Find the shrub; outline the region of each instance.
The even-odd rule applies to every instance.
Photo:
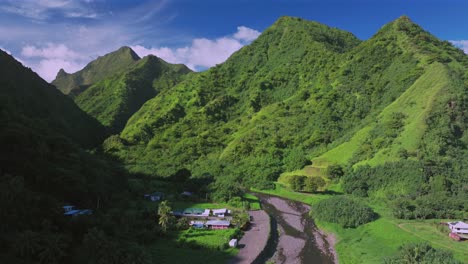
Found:
[[[312,207],[312,213],[315,218],[319,220],[338,224],[346,228],[353,228],[358,226],[372,221],[377,218],[377,214],[370,208],[358,200],[349,198],[344,196],[338,196],[332,198],[321,201]]]
[[[450,252],[443,250],[433,248],[430,244],[426,243],[417,243],[415,244],[407,244],[400,247],[399,251],[396,256],[388,257],[384,259],[384,264],[400,264],[405,263],[409,264],[414,263],[439,264],[461,264],[461,262],[457,261]]]

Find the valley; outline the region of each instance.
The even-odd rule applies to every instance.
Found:
[[[283,16],[222,63],[198,72],[183,64],[170,63],[154,55],[140,56],[128,46],[96,58],[73,74],[60,70],[50,84],[6,52],[0,51],[0,206],[1,217],[0,258],[8,263],[240,263],[244,257],[255,263],[468,263],[467,241],[456,241],[449,237],[449,223],[465,222],[468,217],[468,55],[448,41],[440,40],[407,17],[402,16],[384,25],[369,39],[363,40],[344,30],[296,17]],[[265,246],[253,245],[255,235],[246,235],[247,244],[237,245],[248,230],[252,210],[264,216],[261,224],[251,226],[269,234]],[[87,214],[72,216],[63,214],[65,204],[88,209]],[[261,252],[255,259],[242,247],[251,247]]]

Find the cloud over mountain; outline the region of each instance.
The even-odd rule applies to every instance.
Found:
[[[180,48],[159,47],[153,48],[149,48],[139,45],[131,46],[134,51],[142,57],[151,54],[155,55],[171,63],[182,63],[194,70],[202,70],[216,65],[225,61],[230,55],[257,38],[260,34],[260,31],[243,26],[237,27],[237,32],[231,35],[215,39],[201,38],[193,39],[190,45]]]

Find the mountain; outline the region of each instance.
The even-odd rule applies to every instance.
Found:
[[[78,228],[70,228],[70,223],[63,214],[62,206],[70,203],[80,208],[90,208],[94,210],[111,205],[114,200],[115,194],[124,192],[126,187],[125,175],[118,167],[103,157],[92,154],[85,149],[98,146],[104,136],[105,129],[94,119],[78,108],[71,98],[63,94],[5,52],[0,51],[0,127],[0,214],[2,219],[0,243],[2,245],[0,252],[1,258],[8,263],[33,263],[39,261],[49,263],[68,263],[72,260],[64,258],[73,254],[74,246],[80,244],[83,236],[91,224],[82,222]]]
[[[324,172],[329,165],[353,166],[368,164],[374,166],[392,161],[434,159],[452,159],[466,150],[466,102],[467,56],[448,42],[439,40],[404,16],[384,26],[370,39],[361,41],[348,32],[298,18],[282,17],[269,28],[255,41],[234,54],[224,63],[191,77],[172,88],[162,92],[146,103],[129,120],[119,138],[106,141],[105,146],[127,163],[134,171],[163,176],[173,175],[181,168],[187,168],[195,178],[210,176],[238,181],[246,186],[260,186],[278,178],[280,173],[300,169],[312,160],[313,165],[298,173],[326,176]]]
[[[183,79],[185,75],[191,72],[185,65],[177,64],[170,64],[154,56],[150,55],[136,62],[130,67],[124,71],[114,73],[111,77],[105,78],[91,85],[84,91],[75,97],[74,99],[79,107],[99,121],[113,133],[119,133],[123,128],[130,117],[148,100],[160,93],[172,87]],[[96,66],[97,63],[90,63]],[[121,50],[127,48],[121,48],[117,53]],[[103,57],[111,56],[110,54]]]
[[[66,73],[62,68],[58,73],[55,80],[52,81],[52,84],[65,94],[70,94],[71,96],[75,96],[87,89],[90,85],[123,71],[128,69],[135,64],[135,62],[141,59],[130,47],[123,47],[104,56],[98,58],[87,65],[81,70],[72,74]]]
[[[69,138],[83,147],[91,147],[96,146],[104,139],[105,133],[104,127],[77,107],[73,100],[64,95],[53,86],[41,79],[37,74],[26,68],[9,55],[2,51],[0,54],[0,67],[2,68],[0,78],[1,85],[0,86],[0,104],[3,122],[2,130],[7,131],[10,129],[18,130],[18,133],[23,130],[26,132],[33,129],[34,126],[41,126],[40,131],[54,130],[56,133]]]

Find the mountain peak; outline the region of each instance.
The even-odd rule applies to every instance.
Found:
[[[129,46],[123,46],[117,50],[100,57],[91,62],[79,71],[71,74],[67,74],[63,71],[58,73],[56,79],[51,83],[64,93],[68,94],[77,87],[88,86],[114,74],[128,69],[141,59]]]
[[[377,35],[380,34],[395,34],[393,33],[399,34],[403,33],[404,34],[415,35],[420,33],[424,31],[421,27],[412,21],[408,16],[404,15],[396,19],[385,25],[378,31]]]
[[[124,54],[128,54],[130,55],[132,59],[137,60],[141,59],[136,53],[135,51],[128,46],[123,46],[119,48],[115,53],[119,54],[120,53]]]
[[[68,74],[62,67],[57,74],[56,76],[56,80],[58,78],[62,78],[68,75]]]

